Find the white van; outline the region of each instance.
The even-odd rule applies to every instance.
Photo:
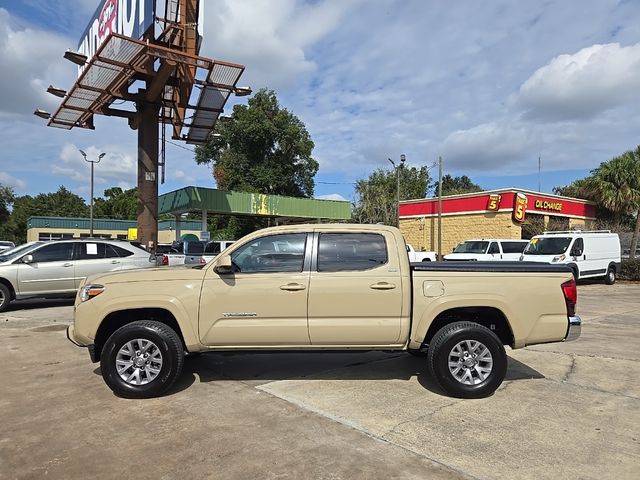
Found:
[[[455,260],[460,261],[518,261],[524,249],[529,242],[528,240],[506,239],[480,239],[476,240],[466,240],[454,248],[453,253],[444,256],[444,260],[449,261]]]
[[[575,279],[586,278],[601,278],[609,285],[614,283],[621,267],[621,249],[618,235],[607,230],[593,231],[578,231],[550,231],[532,238],[523,253],[521,260],[557,264],[566,264],[572,268]]]

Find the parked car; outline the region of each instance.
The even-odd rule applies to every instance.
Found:
[[[7,250],[13,249],[15,246],[15,244],[13,242],[9,241],[0,241],[0,253]]]
[[[206,244],[204,254],[200,258],[200,264],[205,264],[214,258],[223,251],[229,246],[233,244],[236,241],[228,240],[214,240],[216,241],[211,241]]]
[[[520,259],[524,261],[567,265],[572,269],[575,279],[588,278],[602,278],[606,284],[612,285],[621,269],[621,248],[618,234],[612,233],[608,230],[588,231],[578,231],[548,231],[541,235],[533,236]]]
[[[433,378],[450,395],[465,398],[484,397],[494,392],[504,380],[508,361],[504,345],[520,348],[530,345],[576,339],[580,335],[581,321],[575,312],[578,291],[570,270],[567,266],[509,262],[426,262],[410,264],[401,232],[393,226],[347,224],[285,225],[257,231],[238,241],[202,268],[145,270],[136,272],[115,272],[95,277],[82,287],[74,308],[74,321],[66,333],[74,344],[88,348],[92,362],[100,362],[103,379],[116,394],[137,398],[157,396],[168,390],[180,374],[186,352],[261,350],[265,352],[283,350],[363,350],[404,351],[427,355],[426,363]]]
[[[436,261],[437,257],[436,252],[430,251],[423,251],[417,252],[411,244],[406,244],[406,247],[410,263],[411,262]]]
[[[506,239],[478,239],[464,241],[454,248],[452,253],[444,256],[444,260],[449,261],[455,260],[458,261],[518,261],[524,249],[529,242],[528,240]]]
[[[35,242],[14,248],[6,253],[0,255],[0,311],[6,310],[12,300],[33,297],[56,297],[73,296],[86,277],[100,273],[118,270],[153,267],[154,263],[146,251],[125,241],[118,241],[91,239],[75,239],[44,242]]]
[[[205,244],[207,242],[201,241],[176,241],[171,244],[170,251],[161,255],[157,255],[157,264],[160,266],[195,265],[200,264],[200,258],[204,252]]]

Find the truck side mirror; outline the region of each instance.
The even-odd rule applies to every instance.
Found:
[[[22,263],[29,264],[33,263],[33,256],[30,254],[26,255],[22,258]]]
[[[214,268],[215,272],[221,275],[229,274],[233,273],[234,269],[233,268],[233,264],[230,255],[219,256],[216,260],[216,264]]]

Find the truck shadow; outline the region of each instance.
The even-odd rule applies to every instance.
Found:
[[[39,309],[55,307],[72,306],[74,305],[75,297],[64,297],[62,298],[51,299],[41,298],[35,298],[20,300],[15,300],[10,303],[5,312],[6,313],[14,311]]]
[[[437,395],[446,396],[428,372],[426,358],[414,357],[405,353],[365,352],[327,352],[303,353],[297,352],[267,353],[257,352],[229,353],[211,352],[186,358],[183,373],[180,378],[166,395],[172,395],[188,388],[197,381],[202,383],[226,381],[237,381],[256,386],[276,381],[289,380],[365,381],[376,380],[410,380],[413,376],[423,388]],[[546,378],[540,372],[519,361],[509,357],[508,369],[505,379],[509,381]]]

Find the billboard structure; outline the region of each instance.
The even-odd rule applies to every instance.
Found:
[[[160,166],[164,177],[164,157],[159,159],[159,129],[162,135],[164,153],[165,124],[171,125],[172,139],[185,141],[190,144],[204,144],[211,134],[230,94],[245,95],[252,93],[250,89],[237,87],[237,83],[244,70],[244,65],[207,58],[199,55],[202,39],[198,32],[199,0],[165,0],[164,17],[156,16],[155,0],[102,0],[79,42],[77,52],[67,51],[64,57],[79,65],[78,78],[69,91],[49,87],[49,92],[64,99],[53,115],[38,109],[35,114],[48,120],[48,126],[64,129],[80,128],[94,129],[94,114],[125,118],[131,128],[138,131],[138,240],[152,250],[157,243],[158,174]],[[156,36],[156,24],[161,27]]]

